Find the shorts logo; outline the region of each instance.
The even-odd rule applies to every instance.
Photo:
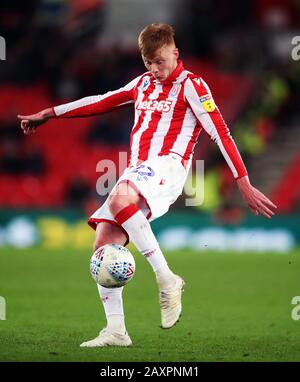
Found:
[[[139,181],[143,180],[147,182],[149,177],[153,177],[155,174],[154,170],[151,167],[143,165],[141,165],[131,170],[132,173],[137,173],[137,180]]]
[[[213,100],[209,94],[206,95],[201,97],[200,100],[201,103],[203,107],[207,112],[211,112],[215,110],[216,106]]]

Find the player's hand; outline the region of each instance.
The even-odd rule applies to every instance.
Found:
[[[54,113],[53,113],[52,109],[46,109],[44,110],[39,112],[35,114],[29,115],[20,115],[16,116],[21,120],[21,127],[24,133],[24,134],[28,135],[33,134],[36,130],[37,127],[43,124],[48,121],[49,118],[54,117]]]
[[[237,180],[238,186],[242,194],[244,199],[255,216],[260,214],[264,216],[269,219],[275,214],[274,210],[278,207],[272,203],[264,194],[250,184],[248,177],[248,175]]]

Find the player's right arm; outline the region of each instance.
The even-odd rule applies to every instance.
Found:
[[[43,124],[52,118],[70,118],[90,116],[101,114],[126,106],[134,102],[134,92],[141,76],[136,78],[125,86],[117,90],[108,92],[102,95],[91,96],[80,99],[76,101],[45,109],[37,113],[30,115],[18,115],[18,117],[21,121],[21,128],[25,134],[30,134],[34,133],[37,127]]]
[[[37,113],[30,115],[18,115],[18,117],[21,121],[21,127],[24,133],[24,134],[29,135],[35,132],[37,127],[43,124],[49,120],[51,118],[55,118],[55,114],[52,107],[41,111]]]

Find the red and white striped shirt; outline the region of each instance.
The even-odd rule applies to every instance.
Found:
[[[65,118],[95,115],[103,113],[134,103],[135,111],[135,119],[130,138],[130,165],[135,165],[140,162],[160,155],[177,154],[182,158],[182,163],[188,167],[191,161],[195,144],[202,128],[210,135],[211,139],[217,143],[235,178],[247,175],[246,169],[228,129],[218,109],[215,105],[209,88],[202,78],[184,69],[183,64],[179,61],[177,67],[165,81],[159,82],[148,72],[136,78],[125,86],[117,90],[101,95],[86,97],[77,101],[54,107],[55,116]]]

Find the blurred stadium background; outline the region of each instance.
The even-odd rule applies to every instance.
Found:
[[[298,306],[291,317],[294,295],[299,295],[300,189],[300,128],[300,61],[292,58],[293,38],[300,35],[300,0],[294,0],[32,0],[22,1],[0,0],[0,35],[6,40],[6,60],[0,61],[0,295],[6,299],[7,319],[0,322],[0,360],[93,360],[97,361],[124,360],[180,361],[189,360],[300,360]],[[252,216],[241,199],[234,180],[218,148],[202,132],[195,153],[195,160],[204,159],[205,175],[203,179],[194,165],[184,194],[165,216],[152,223],[170,264],[187,280],[182,321],[171,332],[163,333],[159,327],[159,310],[153,274],[144,259],[136,253],[137,271],[135,278],[126,288],[125,306],[128,330],[137,346],[132,349],[114,349],[86,352],[77,345],[96,334],[105,324],[94,283],[89,276],[88,267],[94,233],[86,224],[87,217],[106,200],[96,192],[96,183],[101,174],[95,170],[99,160],[109,159],[118,165],[120,151],[127,152],[133,117],[132,109],[97,117],[50,121],[31,136],[22,135],[16,114],[31,114],[47,107],[118,88],[145,70],[137,48],[137,36],[144,25],[154,22],[167,22],[175,26],[177,43],[186,68],[198,73],[209,85],[246,163],[251,181],[278,205],[278,214],[270,220]],[[185,200],[197,182],[205,183],[205,202],[199,206],[185,207]],[[0,306],[0,320],[5,315]]]
[[[296,0],[261,0],[240,2],[236,0],[142,0],[38,0],[16,1],[2,0],[0,8],[0,35],[6,39],[6,60],[0,63],[0,246],[25,247],[38,244],[62,247],[69,241],[74,243],[74,232],[77,232],[75,246],[89,247],[94,234],[82,223],[105,199],[97,194],[95,184],[100,175],[95,168],[100,159],[110,159],[118,165],[118,151],[128,151],[129,136],[134,114],[129,110],[98,117],[68,120],[53,120],[39,130],[38,134],[29,137],[22,135],[15,115],[33,113],[49,106],[60,104],[89,95],[103,93],[121,86],[145,70],[137,48],[137,36],[144,25],[153,22],[168,22],[175,27],[178,46],[186,68],[200,74],[209,85],[246,163],[252,183],[267,194],[278,206],[278,216],[270,221],[250,216],[240,197],[233,178],[217,147],[202,133],[196,148],[195,159],[205,159],[205,201],[201,206],[185,208],[183,196],[177,201],[170,214],[153,224],[165,246],[175,248],[190,246],[199,249],[229,249],[285,252],[299,245],[300,237],[299,219],[300,203],[300,162],[299,141],[300,61],[292,59],[292,38],[300,34],[300,2]],[[196,182],[203,180],[194,168],[186,189]]]

